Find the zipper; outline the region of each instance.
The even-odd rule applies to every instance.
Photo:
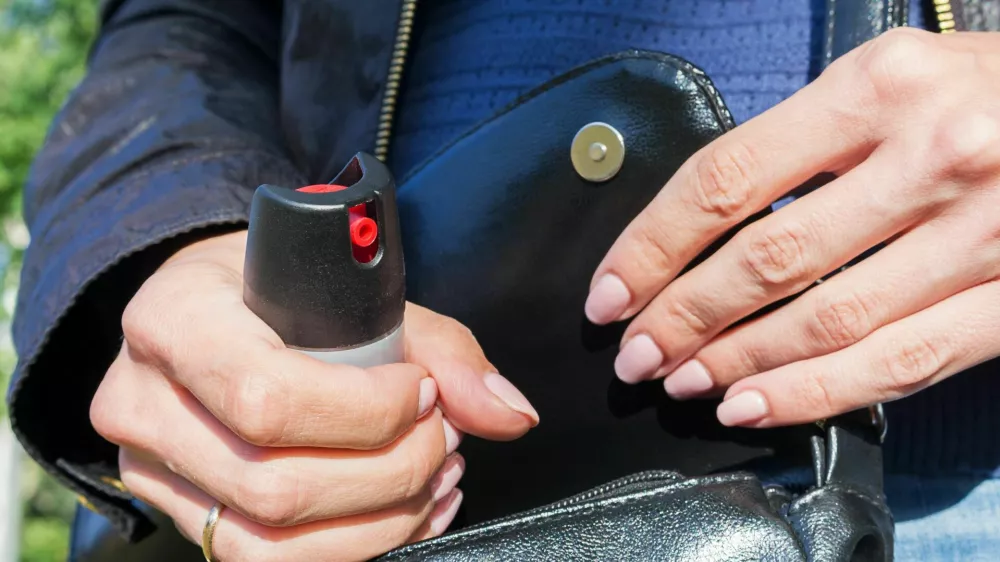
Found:
[[[548,511],[570,506],[602,497],[611,493],[640,483],[678,481],[684,479],[680,474],[670,471],[659,471],[655,470],[644,472],[618,479],[574,496],[529,512],[540,511]]]
[[[563,500],[500,518],[491,520],[475,525],[464,528],[460,532],[472,531],[482,528],[491,527],[534,515],[568,507],[588,501],[601,498],[617,491],[639,484],[654,482],[669,482],[686,480],[683,476],[676,472],[660,470],[651,470],[618,479]]]
[[[950,33],[954,33],[956,29],[955,15],[951,0],[933,0],[934,11],[938,26],[939,32],[943,34]]]
[[[411,41],[416,9],[417,0],[402,0],[398,25],[390,61],[384,94],[378,118],[374,155],[384,163],[387,159],[392,130],[393,121],[397,104],[404,70]]]
[[[651,482],[663,483],[668,482],[680,482],[687,479],[676,472],[661,470],[652,470],[639,473],[612,481],[601,486],[552,504],[546,505],[463,528],[454,533],[426,541],[405,546],[392,552],[398,560],[404,558],[409,560],[411,554],[418,554],[426,548],[432,548],[436,545],[453,541],[463,541],[469,534],[485,528],[497,528],[524,518],[545,513],[591,500],[605,497],[633,486]]]

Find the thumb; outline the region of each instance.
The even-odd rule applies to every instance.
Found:
[[[501,376],[487,359],[475,338],[467,328],[455,320],[407,302],[405,321],[406,360],[428,371],[437,383],[439,405],[449,421],[462,432],[493,440],[510,440],[521,436],[539,422],[538,414],[524,395],[505,378]]]

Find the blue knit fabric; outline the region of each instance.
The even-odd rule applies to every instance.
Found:
[[[742,122],[785,99],[816,76],[825,1],[814,0],[424,0],[418,10],[418,24],[394,133],[392,166],[401,175],[450,140],[548,79],[596,58],[632,47],[677,54],[705,70],[723,95],[737,122]],[[911,9],[911,24],[921,25],[921,9]]]
[[[738,122],[742,122],[780,102],[816,77],[824,0],[423,0],[420,4],[411,62],[408,66],[392,148],[391,165],[399,177],[449,141],[546,80],[597,57],[632,47],[677,54],[704,69],[718,87]],[[912,397],[889,405],[890,432],[886,447],[886,467],[892,471],[922,474],[955,472],[982,475],[1000,472],[1000,430],[1000,417],[990,413],[997,401],[997,383],[981,376],[960,375]],[[923,27],[922,9],[913,0],[909,24]]]

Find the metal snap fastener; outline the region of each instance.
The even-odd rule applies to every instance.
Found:
[[[583,179],[593,182],[604,182],[614,177],[620,170],[623,164],[625,153],[624,139],[617,129],[606,123],[600,122],[594,122],[586,125],[578,131],[573,140],[571,148],[571,159],[575,170]]]

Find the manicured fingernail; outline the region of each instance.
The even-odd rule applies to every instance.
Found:
[[[443,425],[446,444],[446,450],[445,454],[448,455],[456,451],[464,435],[452,425],[447,419],[443,419]]]
[[[465,468],[465,463],[464,459],[460,454],[454,453],[447,458],[443,466],[433,480],[431,484],[431,490],[434,502],[438,502],[448,494],[453,491],[464,474]]]
[[[667,394],[676,399],[681,400],[694,397],[705,393],[713,388],[714,384],[707,370],[699,360],[690,360],[680,366],[664,380],[664,386]]]
[[[490,372],[485,375],[483,381],[487,388],[510,408],[528,417],[532,421],[533,425],[537,425],[539,421],[539,415],[524,395],[511,383],[505,378],[499,374],[494,372]]]
[[[630,292],[624,283],[618,276],[611,274],[606,274],[599,279],[590,292],[585,305],[585,314],[592,323],[600,325],[609,323],[620,318],[625,311],[631,299]]]
[[[750,424],[760,420],[769,414],[769,407],[763,394],[757,391],[746,391],[737,394],[721,403],[717,409],[717,417],[724,426],[737,426]]]
[[[657,345],[648,335],[641,334],[630,339],[620,351],[615,361],[614,366],[617,375],[624,383],[636,383],[645,379],[661,365],[664,359],[664,355]]]
[[[436,536],[445,532],[455,518],[461,504],[463,497],[461,490],[455,489],[436,505],[430,517],[430,530],[432,534]]]
[[[419,385],[418,412],[418,418],[422,417],[430,411],[436,403],[438,392],[436,382],[431,378],[427,377],[422,380]]]

